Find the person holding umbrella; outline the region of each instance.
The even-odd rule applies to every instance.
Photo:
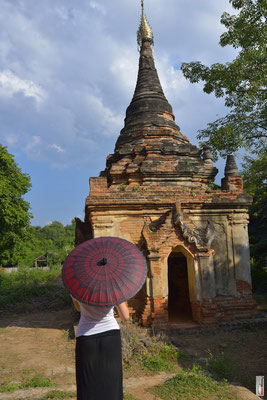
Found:
[[[138,248],[131,243],[123,239],[112,237],[102,237],[85,242],[75,248],[67,258],[63,266],[62,273],[63,282],[70,293],[75,307],[81,314],[76,335],[76,366],[77,400],[123,400],[122,375],[122,361],[120,328],[114,316],[114,305],[121,319],[129,320],[129,313],[126,301],[135,295],[141,288],[146,278],[147,272],[146,260]]]

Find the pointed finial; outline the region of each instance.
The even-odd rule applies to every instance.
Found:
[[[137,41],[140,47],[142,46],[142,42],[144,38],[145,39],[149,41],[153,46],[154,42],[154,38],[151,26],[149,24],[146,18],[144,10],[144,0],[141,0],[142,13],[141,16],[141,21],[138,32],[137,33]]]
[[[224,173],[225,171],[225,176],[239,176],[239,174],[238,167],[237,167],[234,155],[227,155],[226,165],[225,168]]]

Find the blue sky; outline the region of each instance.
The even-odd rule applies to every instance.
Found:
[[[33,216],[32,225],[44,225],[55,220],[68,224],[75,215],[83,218],[85,199],[89,192],[89,177],[96,176],[105,168],[106,156],[113,152],[115,143],[123,124],[126,109],[130,102],[135,88],[139,55],[137,50],[136,33],[140,18],[140,0],[0,0],[0,143],[6,146],[22,170],[31,176],[32,190],[25,196],[31,205]],[[222,48],[217,44],[224,28],[220,23],[220,16],[224,11],[233,12],[228,0],[145,0],[145,11],[153,30],[155,39],[154,56],[159,75],[166,97],[173,107],[177,124],[192,143],[197,144],[197,130],[205,127],[207,123],[226,113],[222,100],[203,93],[201,84],[190,84],[183,76],[179,69],[181,62],[200,61],[209,65],[216,62],[232,61],[235,53],[231,47]],[[219,169],[218,180],[223,176],[224,159],[216,163]]]

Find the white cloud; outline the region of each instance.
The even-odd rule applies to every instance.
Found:
[[[62,153],[66,151],[60,146],[56,144],[52,144],[52,145],[47,146],[53,149],[57,151],[55,152]]]
[[[39,86],[32,81],[28,80],[24,80],[20,78],[10,71],[6,70],[1,72],[0,73],[0,96],[4,96],[11,97],[16,93],[21,92],[23,93],[25,97],[33,97],[39,105],[45,98],[45,91]]]
[[[88,103],[88,107],[90,108],[91,112],[93,112],[98,121],[99,126],[102,126],[102,133],[104,136],[118,134],[118,130],[122,128],[123,122],[123,117],[115,113],[108,107],[103,104],[103,100],[101,98],[94,95],[88,95],[87,99]]]
[[[7,144],[11,146],[17,143],[18,143],[19,137],[18,139],[18,135],[13,134],[9,134],[5,136],[5,140],[7,143]]]
[[[165,95],[170,101],[174,101],[184,96],[186,91],[189,87],[189,83],[184,77],[180,70],[174,68],[171,64],[171,62],[168,57],[160,58],[156,63],[159,76]]]
[[[106,156],[113,151],[116,139],[123,126],[123,119],[134,92],[138,68],[138,58],[136,34],[140,19],[140,3],[132,0],[48,0],[44,1],[28,0],[1,0],[0,29],[0,143],[10,146],[10,151],[21,156],[25,161],[28,173],[36,176],[39,167],[45,170],[44,176],[50,168],[67,182],[59,191],[69,192],[69,171],[76,171],[79,176],[86,173],[85,187],[89,176],[97,176],[105,166]],[[229,47],[221,48],[218,44],[220,32],[226,29],[220,24],[220,16],[224,10],[229,11],[229,0],[178,0],[146,0],[145,7],[147,17],[152,26],[155,38],[154,54],[156,67],[166,96],[173,108],[178,124],[193,143],[197,144],[196,135],[198,129],[205,128],[206,124],[224,113],[223,101],[203,93],[201,84],[190,84],[183,76],[179,68],[182,61],[199,60],[206,64],[229,61],[235,52]],[[43,215],[45,222],[57,216]],[[58,210],[63,211],[61,192]],[[40,182],[36,177],[35,184],[41,193]],[[54,198],[54,191],[50,195],[49,190],[44,193]],[[55,210],[54,199],[50,210]],[[33,170],[27,168],[34,164]],[[84,200],[84,193],[79,196]]]
[[[25,151],[28,155],[28,156],[32,157],[34,155],[35,157],[40,155],[41,149],[41,137],[39,136],[34,136],[30,139],[32,140],[25,146]]]
[[[69,22],[74,20],[75,16],[75,12],[73,8],[68,8],[63,5],[62,6],[56,7],[55,10],[58,15],[60,18],[64,23]]]
[[[104,6],[95,1],[90,1],[90,3],[89,4],[91,8],[95,9],[104,15],[106,15],[106,10]]]
[[[70,0],[48,0],[44,3],[28,0],[30,4],[24,0],[4,1],[0,18],[0,64],[2,97],[0,94],[0,140],[18,149],[23,149],[30,159],[58,168],[77,165],[96,168],[95,156],[104,164],[106,155],[113,151],[115,142],[122,128],[126,109],[130,102],[134,91],[138,69],[138,56],[136,38],[136,30],[139,23],[140,7],[131,0],[95,1],[80,0],[78,4]],[[203,0],[200,8],[198,0],[193,0],[190,13],[187,1],[183,0],[178,4],[175,0],[147,0],[145,5],[148,18],[152,25],[155,37],[155,62],[166,97],[172,105],[178,121],[190,131],[185,134],[193,136],[198,128],[204,127],[204,120],[212,119],[211,97],[202,93],[201,86],[190,84],[183,76],[179,69],[180,61],[185,60],[190,61],[196,57],[205,56],[208,61],[212,58],[215,62],[221,50],[217,44],[219,38],[215,37],[213,24],[220,26],[219,19],[224,6],[228,4],[228,0],[222,0],[219,5],[211,0]],[[196,112],[192,120],[191,110],[198,110],[201,102],[202,112]],[[10,135],[15,135],[18,139],[14,141]],[[32,137],[40,137],[38,143]],[[203,15],[203,22],[198,17]],[[211,28],[212,34],[207,35]],[[205,19],[206,26],[202,27]]]
[[[132,97],[136,83],[136,79],[138,70],[138,58],[136,55],[135,49],[128,47],[124,46],[123,49],[121,47],[117,50],[116,55],[113,59],[111,64],[110,69],[113,75],[113,79],[117,82],[117,86],[118,90],[123,90],[127,96]]]

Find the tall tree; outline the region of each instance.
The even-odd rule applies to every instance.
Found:
[[[253,195],[253,203],[250,209],[250,218],[249,231],[250,243],[251,259],[252,257],[254,267],[258,269],[266,269],[266,275],[267,273],[267,180],[266,176],[267,166],[267,150],[261,152],[261,153],[256,160],[252,157],[246,156],[244,161],[243,168],[244,168],[243,172],[244,186],[249,194]]]
[[[219,44],[223,46],[230,45],[239,50],[237,57],[231,62],[224,64],[217,63],[208,67],[199,62],[182,63],[181,69],[185,77],[193,83],[204,81],[204,92],[209,94],[213,92],[216,97],[224,97],[226,106],[230,109],[229,113],[213,122],[208,124],[207,128],[199,131],[198,139],[206,139],[214,150],[223,156],[233,152],[242,147],[255,153],[259,153],[262,147],[266,147],[266,118],[267,114],[266,105],[266,78],[267,74],[266,51],[266,24],[267,4],[266,0],[229,0],[233,7],[240,11],[236,16],[225,12],[221,18],[221,22],[228,30],[221,35]]]
[[[28,231],[31,215],[29,211],[30,207],[29,203],[24,200],[23,197],[29,190],[31,186],[29,175],[23,173],[17,165],[12,155],[8,153],[7,148],[0,145],[0,265],[11,266],[16,265],[18,258],[18,250],[23,242],[28,236]]]
[[[72,220],[71,224],[64,226],[59,221],[54,221],[50,224],[43,227],[37,226],[31,226],[29,230],[31,236],[31,240],[28,240],[23,247],[21,254],[20,265],[31,267],[34,266],[34,260],[39,257],[45,260],[48,264],[48,266],[59,265],[65,261],[66,257],[74,247],[75,233],[75,220]]]

